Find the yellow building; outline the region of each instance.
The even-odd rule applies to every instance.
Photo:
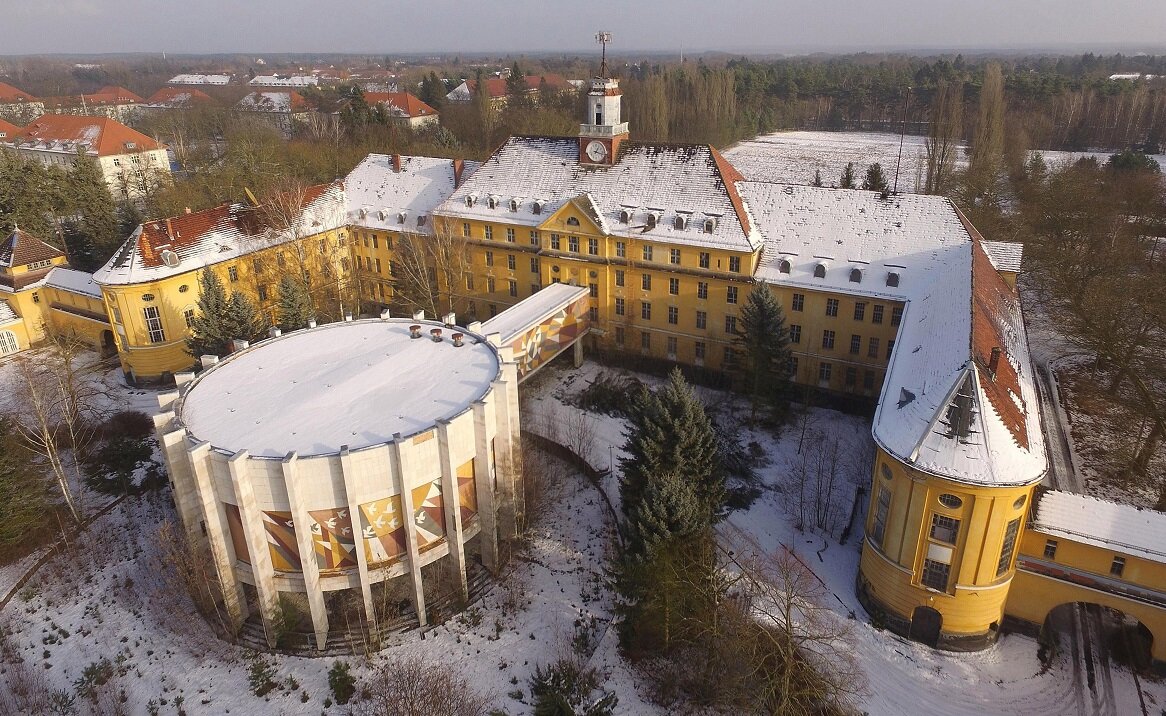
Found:
[[[191,367],[196,360],[186,351],[190,325],[197,309],[199,272],[208,268],[216,273],[228,292],[240,291],[250,296],[274,325],[279,282],[283,275],[305,276],[316,307],[334,321],[354,307],[348,297],[350,264],[341,190],[339,184],[312,186],[282,209],[236,203],[168,219],[148,222],[139,227],[113,258],[93,276],[101,287],[106,311],[113,329],[122,369],[130,380],[157,379]]]

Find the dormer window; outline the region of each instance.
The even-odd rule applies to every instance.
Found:
[[[422,214],[416,217],[416,224],[419,228],[425,226],[426,222],[426,216]]]
[[[648,229],[652,229],[656,228],[660,218],[660,211],[651,211],[647,213],[646,222]]]
[[[625,224],[630,223],[632,215],[632,211],[628,209],[621,209],[619,216],[619,222]]]
[[[900,276],[899,272],[888,272],[886,279],[886,285],[889,287],[899,287]]]
[[[778,265],[778,269],[779,273],[788,274],[791,272],[791,262],[787,259],[779,259]]]
[[[861,283],[862,277],[862,270],[858,268],[852,268],[849,275],[849,281],[853,283]]]
[[[465,196],[465,204],[467,208],[471,208],[475,205],[477,197],[473,193]]]
[[[532,210],[535,215],[541,215],[542,211],[546,201],[540,200],[535,200],[533,203]]]
[[[361,208],[359,211],[359,215],[360,219],[364,219],[367,217],[367,213],[368,213],[366,208]]]
[[[716,218],[707,218],[704,223],[704,232],[712,234],[716,227]]]
[[[818,262],[815,266],[813,274],[815,278],[825,278],[826,274],[826,264],[822,262]]]
[[[397,214],[397,218],[398,224],[404,224],[407,218],[407,212],[403,211]]]
[[[673,225],[676,230],[684,230],[687,228],[689,220],[687,216],[681,215],[677,215],[674,220]]]
[[[387,212],[383,209],[378,211],[378,219],[381,221],[385,221],[385,220],[387,216]]]
[[[511,212],[517,212],[519,209],[519,202],[516,198],[509,201],[509,208]]]
[[[499,199],[494,196],[490,196],[487,200],[487,205],[489,209],[496,209],[498,205]]]

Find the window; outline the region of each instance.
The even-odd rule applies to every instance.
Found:
[[[531,257],[530,260],[530,272],[538,274],[539,270],[539,261],[537,257]]]
[[[884,307],[881,305],[874,305],[872,311],[872,323],[877,324],[883,323]]]
[[[148,336],[151,343],[160,343],[165,341],[165,336],[158,308],[155,306],[148,306],[143,309]]]
[[[804,301],[805,297],[804,294],[796,293],[792,294],[791,306],[791,310],[800,312],[804,310]]]
[[[40,296],[38,292],[32,292],[32,299],[34,303],[39,304],[40,302]],[[152,294],[146,294],[143,296],[143,300],[152,300]],[[146,299],[147,296],[150,296],[150,298]]]
[[[616,256],[620,258],[626,258],[626,243],[622,241],[616,241]]]
[[[736,256],[730,256],[729,259],[729,271],[731,272],[740,273],[740,257]]]
[[[791,263],[788,259],[782,258],[778,263],[778,268],[780,273],[789,274],[792,268]]]
[[[183,313],[184,320],[186,325],[188,329],[193,327],[195,316],[195,309],[191,308],[187,308]]]
[[[263,264],[261,258],[254,258],[252,261],[254,273],[261,273],[263,269]]]
[[[839,299],[827,299],[826,304],[826,316],[833,317],[837,317],[839,306]]]
[[[832,372],[832,364],[828,362],[822,362],[819,366],[819,381],[827,382],[830,380]]]
[[[228,277],[231,282],[238,282],[238,270],[236,266],[229,266],[228,269]]]
[[[642,289],[646,291],[651,291],[651,274],[642,274]]]
[[[1043,557],[1046,559],[1055,559],[1057,550],[1058,543],[1057,540],[1047,539],[1043,551]]]
[[[615,329],[614,337],[615,343],[619,346],[623,346],[625,342],[625,332],[623,327],[617,326]]]
[[[594,298],[598,298],[598,284],[594,283],[589,283],[589,293],[590,297]]]
[[[493,225],[484,225],[484,238],[488,240],[493,240]]]
[[[723,363],[725,368],[730,369],[734,368],[736,364],[736,353],[733,348],[726,346],[723,350]]]
[[[938,496],[938,500],[943,506],[952,509],[957,509],[961,507],[964,501],[959,496],[948,493],[944,493]]]
[[[653,247],[650,245],[645,245],[642,249],[642,257],[644,261],[653,261]]]
[[[998,563],[996,575],[1000,576],[1007,572],[1011,565],[1012,559],[1019,530],[1020,520],[1021,519],[1017,518],[1010,521],[1007,525],[1002,545],[1001,554]]]
[[[864,302],[856,302],[854,310],[854,321],[864,321],[866,303]]]
[[[515,243],[516,241],[515,229],[508,227],[506,230],[506,241],[510,243]]]
[[[641,332],[641,348],[643,352],[648,352],[651,348],[651,335],[646,332]]]
[[[702,300],[707,299],[708,295],[708,282],[698,282],[697,298]]]
[[[849,353],[853,355],[859,355],[861,348],[861,336],[855,334],[851,336],[850,348]]]
[[[495,292],[496,288],[495,279],[492,277],[487,277],[487,291],[491,293]]]
[[[516,269],[516,256],[513,254],[507,254],[507,268],[512,271]]]
[[[872,526],[871,536],[872,542],[881,548],[885,532],[885,528],[892,496],[891,491],[886,487],[880,486],[876,508],[874,522]]]
[[[835,344],[835,331],[827,329],[823,331],[822,342],[821,344],[823,349],[833,349]]]
[[[706,353],[706,344],[702,341],[696,341],[694,345],[694,354],[697,361],[703,361],[705,357]]]
[[[593,322],[598,322],[599,318],[599,312],[597,307],[593,306],[588,309],[589,320]]]
[[[497,305],[492,303],[488,305],[488,311],[491,318],[497,315]]]
[[[568,249],[570,252],[577,253],[579,252],[580,245],[579,236],[568,236]]]
[[[651,320],[651,303],[646,301],[641,301],[641,318],[645,320]]]
[[[551,244],[551,248],[556,251],[561,249],[561,238],[559,234],[552,233],[550,238]]]
[[[277,255],[277,265],[281,268],[285,267],[286,259],[282,253]]]
[[[679,278],[669,278],[669,295],[679,295]]]
[[[875,375],[874,371],[866,370],[864,374],[863,386],[865,390],[870,390],[874,388],[875,380]]]
[[[615,272],[615,284],[617,287],[621,287],[625,286],[625,274],[624,270],[618,269]]]
[[[677,338],[673,336],[669,336],[667,339],[667,353],[670,358],[675,358],[676,356],[678,343]]]
[[[615,306],[614,311],[617,316],[625,316],[625,299],[617,297],[615,300]]]
[[[517,282],[514,280],[508,280],[508,285],[509,295],[512,297],[517,297],[518,295]]]
[[[787,371],[791,377],[796,377],[798,369],[798,358],[792,355],[787,364]]]
[[[1115,556],[1111,562],[1110,573],[1111,575],[1120,577],[1123,573],[1125,564],[1125,557]]]
[[[377,249],[379,248],[378,243],[378,237],[376,234],[372,234],[374,235],[371,235],[372,243],[372,248]]]
[[[670,263],[678,266],[681,262],[681,253],[679,249],[670,249]]]
[[[950,565],[935,560],[925,559],[921,581],[923,585],[941,591],[946,591],[950,572]]]
[[[726,290],[726,302],[729,304],[736,304],[738,296],[738,288],[735,286],[729,286]]]
[[[857,369],[853,367],[846,367],[844,387],[851,388],[855,387],[857,380]]]
[[[737,317],[729,315],[725,317],[725,333],[731,335],[735,335],[737,326]]]
[[[474,278],[472,274],[466,273],[465,280],[467,291],[473,291],[474,287]]]
[[[598,255],[599,249],[598,239],[594,238],[588,238],[588,253],[591,255]]]
[[[892,307],[891,326],[899,326],[901,322],[903,313],[903,307]]]
[[[954,544],[957,542],[960,520],[945,515],[937,514],[933,514],[930,532],[930,537],[935,540],[949,544]]]
[[[800,344],[801,340],[801,331],[802,327],[799,325],[790,325],[789,331],[790,341],[793,344]]]
[[[668,323],[674,325],[678,325],[678,317],[679,311],[678,307],[672,306],[668,306]]]
[[[535,294],[541,290],[541,287],[539,283],[531,283],[530,286],[530,291],[531,295]]]
[[[494,259],[492,251],[485,251],[485,265],[491,268],[494,264]]]
[[[258,301],[263,302],[267,300],[267,285],[259,285],[257,288]]]
[[[895,341],[893,340],[888,340],[886,352],[886,358],[889,360],[892,354],[895,345]]]
[[[703,311],[698,310],[696,313],[696,328],[701,330],[706,329],[707,323],[707,313]]]
[[[540,246],[540,241],[539,232],[536,230],[530,230],[530,244],[536,247]]]
[[[877,358],[879,355],[880,339],[873,337],[869,339],[867,355],[868,358]]]
[[[710,264],[710,254],[707,252],[699,252],[699,267],[705,269],[709,268]]]

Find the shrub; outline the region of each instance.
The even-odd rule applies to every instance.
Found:
[[[265,696],[277,687],[276,676],[274,668],[263,655],[256,653],[249,657],[248,672],[248,680],[250,689],[255,696],[261,697]]]
[[[593,669],[587,668],[571,660],[561,659],[545,668],[538,666],[530,681],[535,716],[610,716],[618,702],[616,694],[602,691],[595,698],[591,697],[600,684],[600,675]]]
[[[101,686],[107,683],[114,675],[114,666],[107,658],[91,663],[83,668],[82,675],[73,683],[78,694],[87,697],[92,696],[95,692],[95,687]]]
[[[102,427],[103,434],[109,438],[122,437],[136,439],[145,439],[153,433],[154,427],[152,419],[144,412],[127,410],[118,412],[109,417]]]
[[[134,474],[139,464],[150,461],[152,452],[149,443],[140,438],[118,436],[112,437],[97,450],[88,460],[90,474],[86,481],[90,487],[105,494],[117,495],[135,493]]]
[[[346,662],[337,660],[330,669],[328,673],[328,682],[336,702],[342,705],[347,704],[355,692],[355,681]]]

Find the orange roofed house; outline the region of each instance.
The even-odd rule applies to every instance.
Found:
[[[524,92],[531,100],[538,102],[541,93],[554,93],[574,91],[575,87],[566,78],[556,74],[538,74],[524,76],[526,87]],[[485,84],[484,90],[490,99],[491,104],[496,110],[504,107],[507,100],[507,79],[502,77],[492,77],[484,80]],[[470,103],[478,89],[478,81],[470,79],[464,81],[446,96],[448,101],[455,103]]]
[[[95,117],[47,114],[40,117],[19,131],[0,141],[0,146],[22,157],[47,165],[70,166],[80,153],[97,161],[104,179],[114,197],[132,199],[147,195],[154,187],[170,180],[170,169],[165,145],[114,120],[104,117]]]
[[[390,122],[405,125],[412,129],[419,129],[427,126],[436,125],[439,121],[439,113],[432,107],[413,95],[406,92],[366,92],[364,98],[369,107],[375,109],[379,107],[384,111]]]
[[[39,99],[11,85],[0,82],[0,119],[9,121],[19,125],[23,124],[44,113],[44,103]]]
[[[93,93],[71,96],[48,98],[44,100],[44,110],[54,114],[89,116],[104,116],[119,122],[130,122],[140,114],[142,105],[146,104],[146,100],[126,88],[118,86],[105,86]]]

